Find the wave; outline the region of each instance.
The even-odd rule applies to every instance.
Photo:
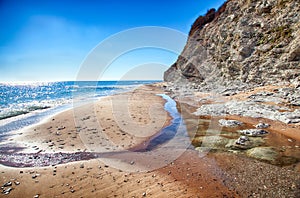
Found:
[[[4,83],[0,83],[0,120],[1,120],[29,113],[34,111],[58,107],[67,104],[72,104],[72,101],[83,101],[96,100],[100,97],[125,92],[131,90],[143,84],[148,84],[156,81],[66,81],[64,82],[30,82],[26,83],[22,82]]]
[[[30,106],[26,108],[21,110],[13,110],[6,112],[1,112],[0,115],[0,120],[1,120],[14,117],[17,116],[25,114],[38,110],[42,110],[47,109],[52,107],[49,106]]]

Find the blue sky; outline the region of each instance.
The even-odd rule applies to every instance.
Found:
[[[82,63],[92,49],[104,40],[115,34],[128,29],[145,26],[157,26],[171,28],[181,32],[187,35],[194,20],[200,15],[204,14],[210,7],[218,8],[225,0],[206,1],[198,0],[173,1],[165,0],[114,1],[104,0],[69,1],[49,0],[38,1],[34,0],[0,0],[0,82],[21,81],[48,81],[75,80]],[[124,77],[125,73],[140,64],[144,68],[151,67],[151,63],[155,63],[152,71],[142,72],[142,69],[137,69],[135,75],[129,78],[151,79],[158,79],[162,77],[162,72],[177,59],[178,54],[158,49],[143,49],[127,53],[117,59],[106,71],[99,80],[117,80]]]

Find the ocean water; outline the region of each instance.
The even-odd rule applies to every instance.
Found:
[[[18,83],[0,83],[0,133],[6,132],[18,129],[37,122],[44,117],[63,110],[71,106],[73,100],[91,101],[100,97],[122,92],[128,91],[143,84],[151,84],[160,81],[69,81],[65,82],[55,82],[33,83],[28,83],[24,84]],[[12,120],[11,122],[7,122],[6,120]]]

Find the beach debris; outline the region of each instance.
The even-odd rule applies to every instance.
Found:
[[[130,163],[131,165],[135,165],[133,164],[136,162],[132,161]]]
[[[70,192],[73,193],[76,191],[73,189],[71,189]]]
[[[255,137],[259,137],[267,135],[269,132],[265,130],[261,129],[246,129],[245,130],[241,130],[237,131],[244,135]]]
[[[257,129],[261,129],[268,128],[270,125],[266,123],[260,123],[255,126]]]
[[[39,198],[39,194],[37,194],[32,198]]]
[[[147,193],[146,195],[146,192],[143,192],[142,196],[145,197],[146,197]]]
[[[15,185],[20,185],[20,182],[16,181],[15,182],[14,181]]]
[[[220,119],[219,122],[220,125],[226,127],[236,127],[242,125],[243,123],[239,121],[235,120],[230,120]]]

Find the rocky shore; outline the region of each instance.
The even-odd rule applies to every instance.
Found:
[[[25,147],[25,150],[12,151],[7,149],[13,159],[30,165],[26,167],[13,168],[1,165],[1,181],[3,196],[10,197],[26,196],[31,197],[88,197],[92,196],[111,197],[133,196],[138,197],[161,197],[165,196],[180,197],[263,197],[295,197],[299,194],[300,168],[298,156],[300,156],[299,141],[276,133],[276,124],[265,120],[252,120],[221,117],[212,117],[198,116],[194,114],[199,107],[194,103],[199,97],[185,95],[177,103],[177,107],[185,124],[190,144],[178,157],[158,168],[143,172],[131,170],[140,170],[140,166],[149,169],[149,165],[155,164],[155,159],[160,163],[167,159],[165,154],[175,153],[176,149],[165,147],[165,153],[158,153],[154,159],[147,151],[143,151],[145,156],[149,154],[149,159],[143,158],[138,159],[136,155],[126,154],[133,147],[143,142],[154,134],[153,132],[144,138],[128,133],[117,124],[116,117],[110,117],[105,112],[105,119],[101,119],[102,114],[96,114],[96,118],[101,121],[102,130],[90,130],[96,127],[97,122],[93,122],[94,117],[88,109],[89,105],[82,107],[77,113],[81,127],[76,130],[70,122],[73,118],[71,111],[60,114],[41,124],[15,135],[9,142],[17,142]],[[130,100],[131,115],[134,120],[149,123],[148,111],[155,101],[159,104],[164,104],[163,99],[155,94],[164,93],[161,88],[167,89],[165,83],[138,88],[132,92],[111,97],[124,105],[125,96],[129,96],[134,100]],[[107,139],[90,139],[86,141],[80,137],[80,133],[97,135],[101,136],[106,134],[109,141],[120,142],[120,146],[126,147],[125,154],[120,155],[120,149],[104,149],[110,147],[107,143]],[[96,109],[102,109],[102,112],[110,111],[111,104],[106,97],[97,103]],[[170,124],[162,107],[156,106],[156,114],[162,116],[153,118],[167,120],[160,128]],[[97,149],[88,145],[105,145],[99,147],[103,150],[98,159],[95,152],[90,149]],[[127,117],[121,116],[118,121],[123,124],[122,119],[129,124]],[[40,163],[37,167],[32,167],[31,162]],[[118,116],[123,115],[122,111],[118,111]],[[51,163],[51,158],[56,160]],[[144,95],[148,96],[146,101]],[[282,123],[286,125],[297,125]]]
[[[221,173],[226,179],[224,180],[227,186],[236,190],[243,197],[297,197],[300,191],[300,140],[299,109],[298,103],[299,99],[299,87],[289,86],[264,86],[247,89],[229,88],[221,90],[210,91],[193,87],[193,83],[187,84],[183,87],[172,83],[165,83],[161,86],[167,92],[176,100],[187,125],[191,125],[189,133],[191,137],[192,144],[199,153],[205,153],[209,152],[218,162],[223,172]]]

